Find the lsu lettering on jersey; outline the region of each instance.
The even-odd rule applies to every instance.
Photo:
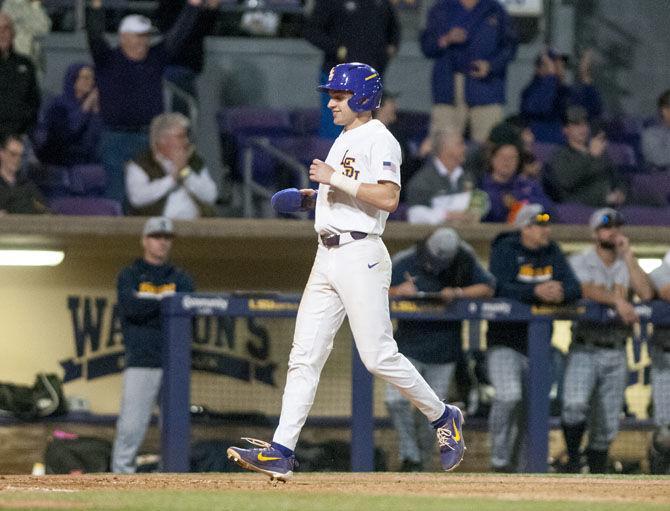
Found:
[[[389,181],[401,185],[400,167],[401,163],[401,151],[399,143],[381,122],[373,119],[354,129],[343,131],[333,144],[326,159],[326,163],[342,174],[363,183],[376,183],[380,181]],[[315,230],[320,234],[337,234],[350,231],[358,231],[376,235],[382,235],[389,213],[358,200],[342,191],[324,184],[320,184],[315,213]]]

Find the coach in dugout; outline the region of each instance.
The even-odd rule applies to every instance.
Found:
[[[92,0],[87,22],[87,32],[88,42],[95,67],[100,96],[100,109],[104,127],[99,145],[99,157],[105,168],[108,180],[107,197],[124,202],[124,163],[148,145],[148,128],[152,118],[163,112],[163,77],[164,71],[192,33],[200,16],[214,16],[212,9],[203,9],[203,0],[188,0],[177,21],[161,42],[152,45],[149,38],[156,31],[148,17],[135,14],[124,16],[119,26],[119,48],[111,48],[104,36],[104,13],[101,0]],[[207,6],[218,4],[218,0],[211,0]]]
[[[415,298],[422,292],[438,294],[446,304],[460,298],[473,299],[491,298],[495,288],[495,279],[479,262],[471,246],[460,239],[459,235],[452,228],[439,228],[425,240],[395,255],[392,261],[392,277],[389,296]],[[450,385],[462,347],[461,321],[439,321],[399,320],[395,334],[399,351],[406,356],[440,398],[447,400]],[[429,470],[436,452],[434,429],[426,424],[415,424],[414,412],[408,400],[394,387],[388,385],[385,401],[398,436],[401,471],[414,471]]]
[[[514,221],[516,231],[503,233],[496,237],[492,244],[490,256],[490,271],[497,280],[496,297],[514,299],[530,304],[558,305],[574,301],[580,297],[580,286],[559,245],[551,240],[550,217],[541,204],[527,204],[518,211]],[[525,407],[523,397],[527,392],[529,361],[528,354],[528,323],[489,321],[487,334],[489,379],[496,390],[489,417],[489,429],[491,444],[491,469],[496,472],[519,472],[525,469],[521,464],[523,451],[527,446],[527,439],[524,432]]]
[[[647,276],[640,267],[628,239],[621,230],[625,222],[623,216],[612,208],[601,208],[592,214],[589,223],[595,245],[570,256],[569,262],[581,286],[583,297],[615,309],[620,321],[616,323],[604,324],[581,321],[573,322],[571,343],[564,376],[562,422],[568,457],[567,472],[581,472],[580,446],[588,424],[588,442],[585,453],[590,473],[605,473],[608,469],[608,451],[619,430],[619,418],[624,402],[627,374],[626,340],[632,333],[632,326],[640,320],[631,300],[634,293],[644,302],[653,298],[653,289]]]
[[[112,456],[112,471],[118,473],[135,473],[135,455],[143,441],[162,384],[162,342],[160,306],[161,299],[177,292],[191,292],[195,289],[191,277],[182,270],[175,267],[169,261],[174,235],[172,219],[163,217],[152,217],[145,224],[142,237],[143,257],[121,271],[117,282],[118,304],[125,347],[125,369],[123,377],[123,391]]]

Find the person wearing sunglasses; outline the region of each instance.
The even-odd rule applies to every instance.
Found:
[[[568,455],[567,472],[581,472],[581,444],[588,420],[590,430],[588,444],[585,454],[590,473],[606,473],[609,446],[618,433],[620,413],[622,409],[627,378],[626,340],[632,335],[632,325],[640,321],[631,301],[632,293],[644,301],[653,298],[653,289],[647,276],[638,263],[628,239],[621,231],[625,219],[617,210],[602,207],[593,213],[589,223],[594,241],[593,246],[571,256],[569,261],[580,283],[584,298],[612,307],[618,313],[619,321],[607,324],[579,321],[573,322],[571,343],[564,376],[562,422]]]
[[[527,204],[519,209],[514,220],[516,231],[502,233],[495,238],[492,244],[490,258],[490,270],[497,281],[496,296],[517,300],[531,304],[550,304],[557,305],[576,300],[580,297],[580,286],[561,249],[551,238],[551,217],[541,204]],[[491,442],[491,469],[497,472],[515,472],[524,470],[520,463],[525,442],[523,431],[525,383],[529,366],[527,353],[528,333],[528,324],[523,322],[500,322],[490,321],[488,327],[487,337],[488,353],[487,357],[489,377],[495,391],[489,418],[489,430]]]

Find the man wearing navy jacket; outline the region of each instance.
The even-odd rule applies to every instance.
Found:
[[[432,78],[433,106],[431,124],[431,132],[455,128],[463,132],[469,119],[471,139],[484,144],[492,127],[502,120],[503,108],[505,101],[506,69],[515,56],[517,47],[517,37],[504,7],[497,0],[437,0],[428,14],[425,28],[420,39],[422,52],[427,58],[434,59]]]
[[[144,438],[162,384],[162,347],[163,341],[160,310],[162,298],[178,292],[194,292],[194,285],[190,276],[169,262],[174,234],[172,220],[164,217],[152,217],[145,223],[142,240],[144,255],[120,272],[117,283],[118,304],[125,347],[125,368],[123,378],[123,392],[112,456],[112,471],[119,473],[135,473],[135,458]]]
[[[539,204],[527,204],[521,208],[515,219],[516,231],[501,234],[493,240],[490,258],[490,270],[497,281],[496,296],[517,300],[527,303],[560,304],[576,300],[581,296],[580,285],[559,246],[550,239],[550,217]],[[527,354],[528,324],[520,322],[489,322],[487,335],[489,379],[496,390],[489,417],[489,430],[491,438],[491,463],[493,471],[512,472],[523,470],[518,465],[524,444],[523,432],[524,406],[524,380],[528,372],[529,360]]]

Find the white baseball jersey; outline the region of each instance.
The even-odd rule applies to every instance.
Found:
[[[400,185],[401,148],[398,142],[381,122],[373,119],[358,127],[342,132],[332,146],[325,162],[339,172],[362,183],[376,183],[380,181],[390,181]],[[320,183],[315,215],[315,230],[320,234],[337,234],[350,231],[358,231],[379,236],[383,233],[389,213],[360,201],[342,191]]]

